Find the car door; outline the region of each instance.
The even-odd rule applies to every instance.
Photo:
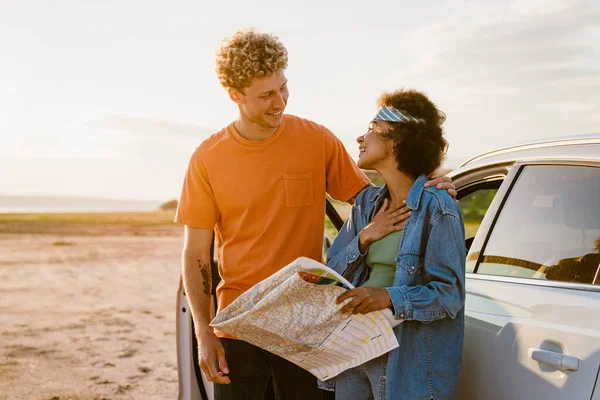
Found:
[[[600,163],[591,161],[580,163],[538,161],[513,165],[482,220],[467,257],[467,289],[464,351],[458,399],[591,399],[600,366]]]

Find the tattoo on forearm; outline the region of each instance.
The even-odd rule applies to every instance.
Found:
[[[200,268],[203,281],[204,291],[203,289],[204,294],[209,295],[210,297],[212,287],[211,276],[211,269],[210,264],[204,263],[203,264],[201,260],[197,260],[198,264],[199,269]]]

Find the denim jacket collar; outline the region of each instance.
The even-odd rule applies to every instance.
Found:
[[[412,210],[418,209],[420,204],[421,198],[425,188],[424,185],[427,181],[427,176],[421,174],[417,179],[410,189],[407,199],[407,206]],[[379,209],[381,203],[387,194],[388,192],[387,185],[383,184],[374,194],[370,201],[375,203],[375,210]]]
[[[413,210],[417,210],[419,207],[423,193],[425,189],[424,185],[428,179],[426,175],[420,175],[412,186],[407,197],[407,205],[409,209]]]
[[[371,212],[371,217],[373,217],[375,213],[377,213],[381,207],[388,193],[387,185],[383,184],[373,195],[373,197],[369,200],[373,204]]]
[[[388,191],[387,189],[387,185],[384,183],[383,185],[379,187],[375,193],[374,193],[372,198],[369,200],[372,202],[378,202],[379,198],[383,196],[384,199]]]

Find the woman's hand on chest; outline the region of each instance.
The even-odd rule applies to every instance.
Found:
[[[389,207],[389,200],[385,199],[382,206],[373,219],[359,234],[359,249],[363,254],[369,246],[371,244],[393,232],[402,230],[406,221],[411,216],[411,211],[406,205],[393,209]]]

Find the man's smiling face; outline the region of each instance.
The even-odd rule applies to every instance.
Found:
[[[287,79],[283,70],[280,70],[267,77],[258,78],[254,78],[249,86],[238,92],[240,101],[240,107],[242,118],[247,118],[254,123],[266,128],[278,128],[281,124],[283,120],[283,114],[288,100],[289,94],[287,86]]]

